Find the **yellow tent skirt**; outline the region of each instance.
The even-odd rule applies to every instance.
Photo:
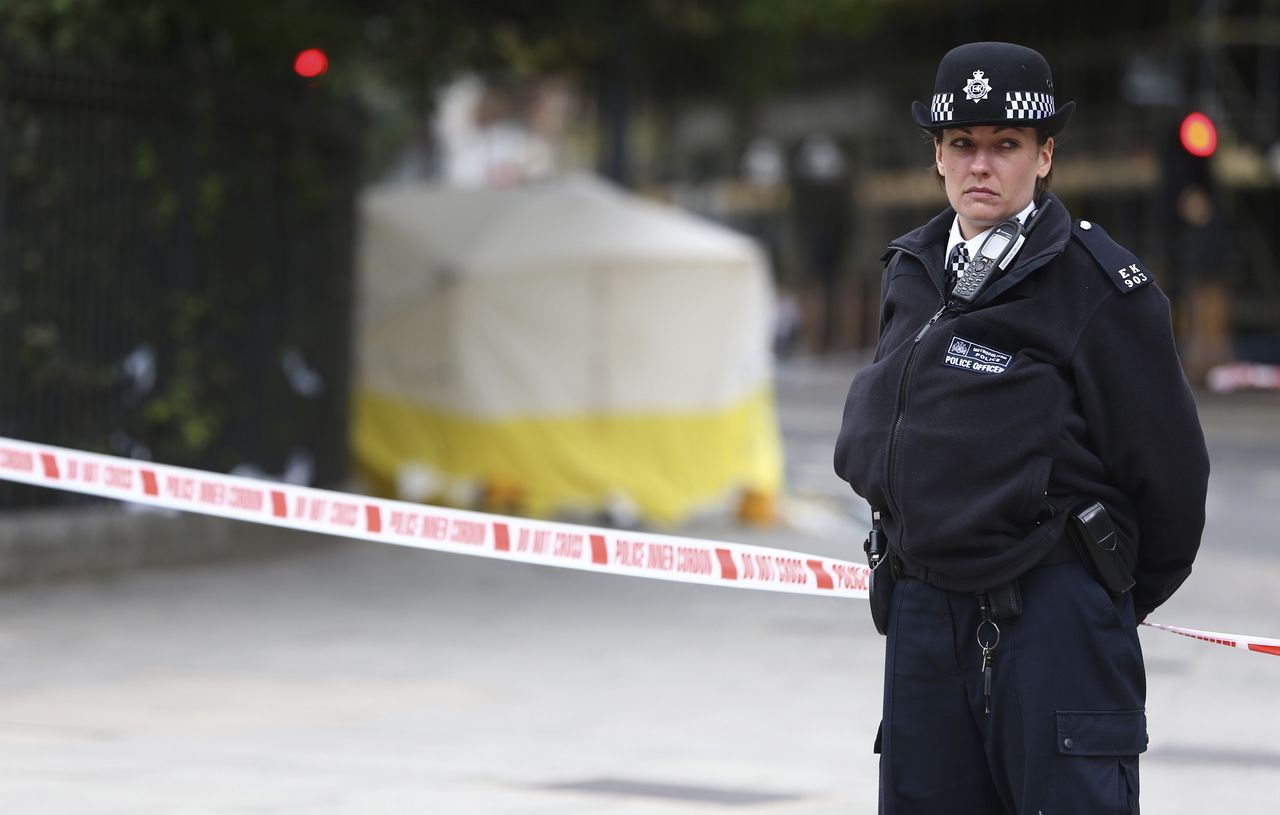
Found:
[[[772,389],[766,387],[738,403],[715,411],[643,414],[477,418],[418,405],[397,396],[360,391],[354,402],[353,438],[356,467],[380,494],[439,503],[476,503],[490,509],[538,517],[597,513],[621,503],[647,522],[663,525],[677,524],[695,512],[737,501],[740,510],[757,513],[761,504],[770,505],[782,486],[782,457]]]

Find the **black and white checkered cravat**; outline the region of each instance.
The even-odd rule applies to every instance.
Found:
[[[953,289],[958,277],[963,276],[970,261],[967,247],[965,242],[960,242],[953,249],[946,265],[946,290],[949,294]]]

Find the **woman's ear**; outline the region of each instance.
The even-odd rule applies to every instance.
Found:
[[[1052,166],[1052,159],[1055,141],[1051,135],[1042,145],[1039,145],[1037,175],[1038,178],[1044,178],[1049,172]]]

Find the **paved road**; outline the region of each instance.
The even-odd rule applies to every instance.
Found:
[[[869,747],[878,717],[881,647],[861,603],[614,578],[351,542],[336,542],[273,561],[244,561],[5,591],[0,602],[0,811],[75,815],[167,813],[461,813],[525,815],[874,812],[876,764]],[[1144,802],[1151,813],[1270,813],[1280,758],[1273,727],[1279,713],[1280,660],[1144,630],[1150,677],[1151,750],[1144,759]],[[1216,464],[1210,530],[1197,575],[1156,618],[1207,628],[1280,636],[1280,553],[1274,545],[1280,513],[1280,413],[1273,399],[1208,400],[1203,408]],[[786,528],[750,532],[711,522],[690,526],[692,532],[853,557],[860,510],[829,474],[829,453],[849,364],[794,362],[779,374],[792,492]]]

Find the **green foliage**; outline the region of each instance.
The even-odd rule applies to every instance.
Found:
[[[210,67],[238,66],[238,70],[254,71],[319,40],[331,40],[335,49],[345,46],[352,38],[346,33],[358,4],[315,0],[220,0],[214,3],[169,0],[0,0],[0,20],[4,22],[3,35],[12,55],[19,58],[72,57],[93,60],[124,60],[137,63],[206,64]]]
[[[334,70],[318,85],[326,91],[350,92],[371,76],[399,90],[419,108],[427,108],[438,84],[460,69],[521,76],[550,71],[574,73],[588,82],[622,70],[628,80],[662,93],[705,90],[760,91],[784,80],[806,57],[799,43],[846,42],[864,32],[880,5],[872,0],[629,0],[620,4],[587,0],[476,0],[462,4],[453,0],[272,0],[222,0],[210,3],[185,0],[0,0],[0,42],[12,58],[102,60],[172,66],[224,76],[289,79],[293,56],[304,47],[321,46],[328,52]]]
[[[875,5],[871,0],[803,0],[799,3],[792,0],[745,0],[741,5],[741,18],[746,25],[759,31],[770,31],[791,34],[822,34],[848,36],[855,36],[862,33],[870,19]]]

